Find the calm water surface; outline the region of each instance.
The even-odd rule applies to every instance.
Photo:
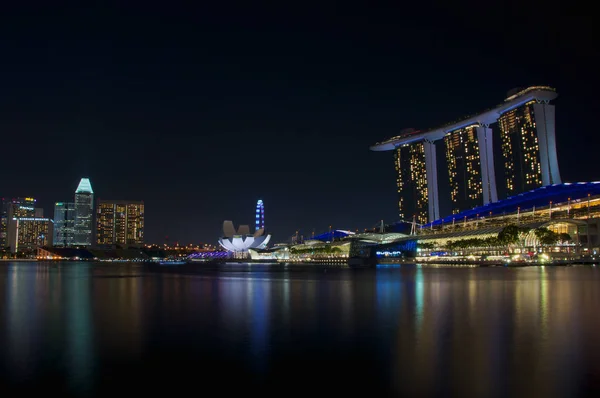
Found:
[[[433,268],[410,266],[366,270],[298,268],[237,265],[218,270],[196,267],[149,269],[143,266],[72,263],[0,263],[0,395],[5,396],[27,393],[58,393],[64,396],[97,396],[117,393],[220,394],[260,392],[280,396],[303,394],[366,394],[370,396],[545,397],[600,396],[600,270],[593,266],[529,268]]]

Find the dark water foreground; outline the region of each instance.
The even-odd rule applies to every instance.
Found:
[[[0,263],[0,397],[31,393],[58,396],[103,396],[127,394],[162,396],[223,396],[261,392],[270,396],[362,396],[551,397],[600,396],[600,269],[594,266],[529,268],[423,268],[415,266],[356,270],[250,266],[240,265],[219,270],[198,268],[162,271],[132,265],[15,263]]]

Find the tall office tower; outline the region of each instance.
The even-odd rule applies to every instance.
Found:
[[[35,250],[39,247],[48,246],[52,245],[53,231],[53,224],[52,219],[40,217],[14,217],[10,222],[8,237],[10,250],[12,253],[21,252],[29,252]]]
[[[75,192],[75,211],[74,234],[73,245],[78,246],[91,246],[93,239],[93,228],[94,206],[94,195],[89,178],[82,178]]]
[[[425,143],[421,142],[406,144],[398,147],[394,152],[395,167],[397,175],[397,188],[399,196],[399,218],[408,221],[412,221],[415,215],[417,223],[426,223],[428,219],[428,194],[427,175],[425,157]]]
[[[444,138],[447,164],[449,170],[450,194],[452,206],[452,214],[456,214],[462,211],[483,205],[483,196],[480,157],[478,140],[476,126],[470,126],[449,132]]]
[[[129,201],[99,200],[97,208],[97,223],[96,240],[97,244],[102,246],[121,245],[136,245],[143,244],[144,238],[144,203],[141,201]]]
[[[16,198],[12,199],[8,210],[9,218],[20,217],[35,217],[36,211],[35,205],[36,199],[29,197],[24,198]]]
[[[9,241],[9,230],[14,218],[19,217],[35,217],[35,198],[3,198],[2,201],[0,211],[0,250],[3,250],[10,246]]]
[[[0,251],[5,250],[8,246],[8,235],[9,217],[8,215],[10,200],[6,198],[1,198],[0,203]]]
[[[56,202],[54,208],[54,229],[53,242],[55,246],[59,246],[68,247],[73,245],[74,237],[75,215],[75,204],[71,202]]]

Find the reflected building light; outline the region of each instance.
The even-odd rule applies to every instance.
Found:
[[[420,333],[422,328],[423,320],[424,290],[424,282],[423,271],[421,267],[418,267],[416,271],[415,280],[415,307],[416,319],[417,333]]]
[[[33,359],[32,356],[37,349],[34,345],[35,339],[32,334],[37,330],[37,310],[35,306],[35,297],[28,293],[37,290],[35,273],[28,268],[20,269],[20,265],[9,265],[8,269],[7,300],[6,306],[7,310],[7,321],[6,330],[8,341],[6,347],[9,362],[8,371],[15,380],[26,380],[30,378],[33,368],[29,362]]]
[[[270,288],[271,284],[271,280],[257,280],[253,278],[247,282],[247,295],[248,301],[247,303],[250,316],[252,320],[251,333],[251,344],[250,348],[252,355],[253,369],[263,372],[266,370],[268,352],[268,329],[269,324]]]
[[[68,338],[68,379],[71,389],[77,394],[87,394],[91,392],[93,381],[93,367],[94,363],[93,350],[93,330],[91,316],[92,313],[90,291],[90,283],[82,283],[82,279],[89,275],[89,265],[80,267],[76,267],[72,270],[76,275],[71,275],[66,284],[65,283],[67,300],[66,308],[68,320],[66,326]]]

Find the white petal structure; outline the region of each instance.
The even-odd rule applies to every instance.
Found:
[[[235,233],[235,229],[231,221],[224,221],[223,228],[224,236],[219,239],[219,244],[228,251],[235,252],[246,252],[250,249],[262,249],[266,247],[271,237],[269,234],[265,235],[264,229],[260,229],[253,234],[250,234],[249,227],[246,225],[239,226],[238,233]]]
[[[235,248],[229,239],[225,238],[219,240],[220,245],[227,250],[233,252],[237,250]]]
[[[264,238],[262,242],[256,246],[256,248],[261,249],[267,248],[266,247],[270,240],[271,236],[272,235],[268,235],[261,237]]]

